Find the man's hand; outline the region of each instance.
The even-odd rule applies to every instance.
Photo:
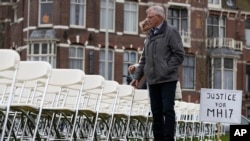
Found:
[[[131,85],[135,87],[135,88],[139,88],[139,81],[135,79],[133,79],[130,84]]]

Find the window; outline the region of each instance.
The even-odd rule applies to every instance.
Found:
[[[246,91],[250,91],[250,65],[246,65]]]
[[[71,0],[70,13],[70,24],[74,26],[74,25],[77,26],[85,27],[85,23],[86,11],[86,0]]]
[[[216,16],[209,16],[207,20],[207,36],[208,38],[212,38],[213,36],[213,38],[217,37],[224,38],[225,36],[225,18],[220,18]]]
[[[124,32],[127,33],[137,33],[138,22],[137,18],[138,8],[137,3],[131,2],[125,2],[124,7]]]
[[[250,106],[247,106],[247,119],[249,119],[250,121]]]
[[[179,31],[183,36],[186,32],[187,34],[188,28],[188,13],[187,9],[179,8],[171,8],[171,6],[168,10],[168,22],[179,30]]]
[[[226,4],[228,4],[226,5],[231,7],[234,6],[233,1],[231,0],[227,0]]]
[[[104,78],[108,80],[113,80],[113,75],[114,61],[114,57],[113,57],[114,55],[113,50],[108,50],[108,78]],[[105,77],[105,60],[106,62],[105,57],[105,49],[101,49],[103,50],[100,50],[100,56],[99,63],[100,61],[99,66],[99,74]]]
[[[134,51],[125,51],[123,55],[123,83],[126,84],[127,84],[127,78],[132,77],[132,76],[133,75],[129,74],[128,69],[129,66],[135,64],[137,61],[137,53]]]
[[[84,64],[85,52],[83,47],[79,46],[71,46],[69,49],[69,68],[75,69],[79,69],[84,70]]]
[[[56,43],[54,42],[36,42],[38,43],[33,43],[29,44],[28,53],[27,51],[27,56],[28,60],[33,61],[45,61],[49,62],[52,66],[54,68],[56,68]]]
[[[220,2],[220,0],[208,0],[208,3],[211,4],[219,4]]]
[[[53,0],[40,0],[40,7],[39,24],[42,25],[52,25],[53,19]]]
[[[195,80],[194,76],[195,66],[195,60],[194,56],[185,56],[183,64],[183,68],[182,75],[183,76],[182,83],[182,88],[185,89],[194,89],[194,81],[195,83],[194,79]]]
[[[235,81],[234,76],[235,76],[234,67],[234,59],[230,58],[212,58],[213,74],[213,88],[218,89],[234,89],[234,84],[233,82]]]
[[[106,15],[106,0],[101,0],[100,9],[100,30],[105,30],[106,28],[106,19],[108,23],[108,26],[107,26],[110,31],[114,31],[114,22],[115,12],[114,10],[115,4],[113,0],[108,0],[108,18]]]
[[[245,32],[246,46],[248,48],[250,48],[250,20],[249,20],[247,21],[246,22]]]
[[[6,23],[5,22],[1,22],[0,20],[0,47],[4,47],[4,42],[6,37],[5,36],[5,29]]]

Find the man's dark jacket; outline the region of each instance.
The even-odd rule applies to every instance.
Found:
[[[134,74],[134,78],[138,80],[140,80],[145,73],[145,75],[149,85],[154,84],[156,84],[166,82],[177,81],[178,79],[178,68],[182,63],[184,59],[184,50],[182,42],[182,39],[179,33],[176,28],[168,24],[167,21],[164,21],[161,27],[158,32],[154,35],[153,36],[153,32],[149,32],[146,38],[145,42],[145,46],[141,57],[139,63],[139,65]]]

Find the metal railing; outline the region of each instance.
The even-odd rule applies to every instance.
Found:
[[[183,46],[189,48],[191,47],[191,38],[189,37],[191,37],[189,32],[183,30],[178,32],[180,33],[182,40]]]
[[[206,39],[206,47],[209,48],[222,48],[222,47],[231,49],[239,51],[242,51],[243,49],[243,45],[242,41],[237,41],[232,38],[210,38]]]

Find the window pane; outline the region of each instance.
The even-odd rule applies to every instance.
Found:
[[[76,48],[72,47],[69,49],[69,57],[74,57],[75,56]]]
[[[233,89],[233,71],[231,70],[225,70],[224,73],[224,80],[223,78],[224,82],[224,87],[222,88],[227,89]]]
[[[132,75],[128,72],[128,68],[130,65],[134,65],[137,61],[137,55],[136,51],[125,51],[123,54],[123,84],[127,84],[128,81],[127,80],[128,77],[132,77]]]
[[[188,31],[188,16],[187,18],[188,13],[187,9],[186,9],[182,7],[176,7],[172,8],[169,8],[168,11],[168,19],[169,23],[175,27],[180,31]]]
[[[136,3],[128,2],[127,1],[124,5],[124,31],[127,32],[136,32],[137,26],[137,7]]]
[[[123,55],[123,61],[124,61],[128,62],[129,60],[129,53],[128,52],[124,52]]]
[[[49,62],[52,66],[54,69],[56,66],[56,55],[55,51],[53,52],[49,52],[52,50],[55,50],[55,47],[53,46],[56,46],[55,43],[51,43],[43,42],[44,43],[39,43],[29,44],[30,50],[29,48],[29,52],[27,52],[27,56],[28,60],[33,61],[45,61]],[[52,48],[54,49],[51,49]]]
[[[137,54],[135,52],[131,52],[130,55],[130,61],[132,62],[136,62]]]
[[[185,56],[183,64],[183,68],[182,75],[183,76],[182,83],[182,88],[189,89],[194,89],[194,72],[195,68],[194,67],[195,61],[193,56]]]
[[[43,42],[42,47],[42,54],[47,54],[48,52],[47,48],[47,44],[44,44]]]
[[[214,73],[214,88],[217,89],[221,89],[221,70],[215,70]]]
[[[246,21],[245,35],[246,43],[246,45],[249,49],[250,47],[250,20]]]
[[[224,68],[229,69],[233,69],[233,59],[227,58],[225,58],[224,61]]]
[[[85,14],[85,0],[75,1],[76,0],[71,0],[70,13],[70,24],[75,25],[84,26]]]
[[[83,48],[79,47],[78,49],[77,47],[77,57],[83,58],[84,57],[83,54]]]
[[[52,24],[53,18],[53,1],[41,1],[40,6],[40,15],[41,13],[40,18],[41,18],[40,20],[40,24]]]
[[[84,62],[84,48],[80,46],[73,46],[69,48],[69,68],[78,69],[83,69],[84,71],[84,66],[83,68]]]
[[[217,68],[221,68],[221,59],[219,58],[215,58],[214,61],[214,67]]]
[[[39,54],[39,44],[34,44],[34,50],[33,54]]]
[[[104,79],[111,80],[113,79],[113,71],[114,65],[113,52],[114,51],[110,50],[108,52],[108,71],[107,69],[108,73],[108,78],[106,78]],[[103,48],[101,51],[100,49],[99,55],[100,59],[99,57],[99,74],[105,77],[106,77],[105,74],[105,63],[106,65],[105,61],[106,63],[105,56],[105,51]]]
[[[106,14],[106,0],[101,0],[100,9],[100,28],[102,29],[106,29],[106,20],[109,20],[108,21],[108,26],[109,30],[113,30],[114,28],[113,23],[114,19],[113,21],[114,17],[113,18],[114,14],[114,1],[112,0],[108,0],[108,19],[107,19]]]

